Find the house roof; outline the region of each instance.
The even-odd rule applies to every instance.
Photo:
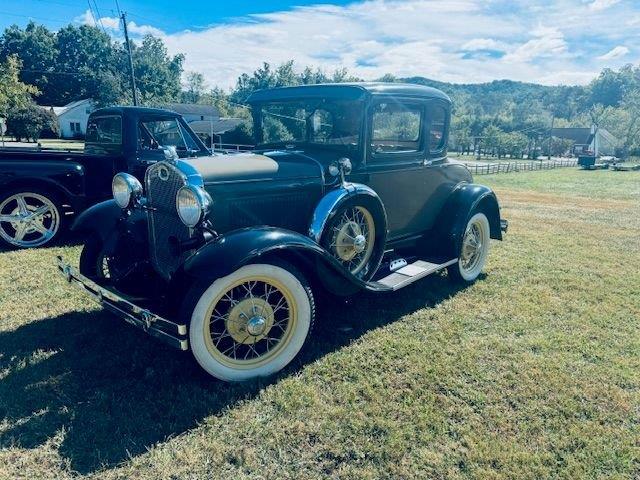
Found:
[[[550,134],[555,137],[573,140],[577,144],[590,144],[593,139],[590,128],[569,127],[567,128],[553,128]],[[599,137],[599,142],[601,138],[614,145],[618,144],[618,139],[604,128],[598,128],[597,133]]]
[[[49,109],[51,110],[58,116],[62,115],[68,111],[76,107],[86,103],[90,103],[93,101],[90,99],[83,99],[68,103],[67,105],[61,106],[42,106],[42,108]]]
[[[187,122],[190,127],[197,133],[210,135],[212,130],[214,134],[219,135],[234,129],[244,121],[242,119],[234,118],[222,118],[210,121],[206,120],[202,121],[200,120]]]
[[[211,105],[193,104],[174,103],[170,104],[162,105],[161,108],[174,111],[182,115],[193,115],[215,117],[220,117],[220,112],[217,107]]]
[[[424,98],[438,98],[450,103],[450,98],[443,92],[435,88],[414,84],[375,82],[362,82],[358,83],[341,83],[306,85],[259,90],[250,95],[246,102],[253,103],[276,100],[287,100],[301,98],[317,98],[328,97],[346,100],[362,100],[371,95],[406,96]]]

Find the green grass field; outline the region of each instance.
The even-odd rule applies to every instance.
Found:
[[[457,292],[443,275],[429,278],[395,294],[357,296],[350,305],[322,303],[315,338],[300,360],[272,381],[232,386],[208,379],[187,355],[164,347],[100,310],[56,276],[53,257],[61,253],[77,262],[79,247],[0,253],[0,478],[64,478],[79,475],[106,478],[167,479],[190,478],[463,478],[486,479],[562,478],[640,478],[640,172],[583,171],[567,169],[477,177],[497,190],[511,227],[505,242],[494,243],[485,277],[469,288]]]

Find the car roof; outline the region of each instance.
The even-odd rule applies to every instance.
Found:
[[[147,114],[152,115],[166,115],[177,116],[178,114],[171,110],[155,108],[134,106],[115,106],[111,107],[106,107],[95,110],[92,114],[93,116],[104,115],[127,115],[138,116]]]
[[[443,92],[434,88],[416,84],[373,82],[363,82],[359,83],[335,83],[293,86],[259,90],[251,94],[247,100],[248,103],[256,103],[277,100],[289,100],[299,98],[317,98],[326,97],[344,100],[363,100],[371,96],[396,96],[422,98],[431,98],[440,99],[450,103],[450,98]]]

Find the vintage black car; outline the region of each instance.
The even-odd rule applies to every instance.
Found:
[[[96,110],[89,116],[84,152],[49,149],[19,148],[0,148],[0,245],[12,248],[33,248],[51,244],[64,233],[71,219],[88,207],[111,197],[111,181],[117,172],[128,172],[143,181],[147,166],[165,158],[161,146],[174,146],[180,156],[209,156],[210,152],[180,115],[169,110],[131,107],[111,107]]]
[[[122,172],[113,178],[113,200],[96,205],[80,216],[74,227],[90,234],[82,252],[79,271],[59,258],[59,268],[70,282],[79,284],[111,310],[151,334],[183,350],[191,350],[198,363],[213,376],[230,382],[273,374],[287,365],[299,352],[311,332],[315,313],[314,295],[321,289],[335,295],[351,295],[361,290],[389,293],[446,267],[450,278],[462,282],[475,282],[485,265],[491,239],[501,239],[506,228],[495,194],[488,188],[474,183],[466,167],[448,161],[446,153],[451,104],[448,96],[435,89],[412,85],[372,83],[289,87],[256,92],[250,97],[258,146],[255,153],[187,159],[170,158],[148,167],[143,185],[133,176]]]

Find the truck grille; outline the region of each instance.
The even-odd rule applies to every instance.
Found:
[[[159,162],[147,169],[145,178],[146,194],[149,208],[149,238],[150,256],[155,268],[165,279],[169,279],[191,252],[176,253],[175,245],[189,239],[191,235],[190,229],[184,225],[177,214],[176,205],[176,196],[179,189],[187,184],[186,176],[175,166],[166,162]]]

